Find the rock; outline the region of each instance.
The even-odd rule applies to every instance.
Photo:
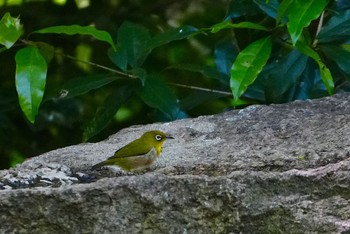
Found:
[[[277,233],[350,233],[350,93],[345,93],[317,100],[296,102],[280,105],[255,105],[242,110],[230,111],[222,114],[175,121],[169,123],[130,127],[121,131],[102,142],[76,145],[52,151],[29,160],[13,169],[0,171],[0,233]],[[176,139],[166,141],[162,155],[152,169],[145,172],[127,173],[106,168],[96,171],[89,170],[92,165],[112,155],[114,151],[150,129],[158,129],[172,134]]]

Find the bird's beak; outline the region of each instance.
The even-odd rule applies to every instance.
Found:
[[[176,139],[174,137],[170,135],[166,135],[166,139]]]

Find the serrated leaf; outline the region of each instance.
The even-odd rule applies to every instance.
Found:
[[[83,140],[84,142],[88,140],[97,134],[105,128],[113,118],[116,113],[121,106],[127,101],[134,91],[133,87],[129,86],[130,85],[126,85],[119,88],[105,99],[103,105],[99,107],[93,119],[85,126],[83,134]]]
[[[161,80],[151,76],[147,76],[145,85],[143,86],[141,91],[139,94],[142,100],[149,106],[157,109],[161,111],[166,116],[168,120],[174,120],[178,116],[181,111],[179,107],[178,99],[173,93],[171,89]]]
[[[296,0],[290,5],[290,9],[288,11],[289,22],[287,23],[287,27],[292,40],[293,45],[295,45],[302,33],[303,29],[310,25],[311,21],[317,19],[321,14],[327,4],[327,0],[307,0],[309,1],[301,0]]]
[[[259,30],[268,31],[269,29],[259,24],[258,24],[251,22],[245,22],[235,23],[235,24],[228,21],[224,22],[222,22],[214,25],[211,27],[211,31],[212,33],[216,33],[221,30],[223,29],[232,28],[237,28],[254,29]]]
[[[350,36],[350,9],[338,15],[333,16],[322,28],[320,32],[317,37],[318,41],[322,43],[338,40],[348,40]]]
[[[349,75],[350,75],[350,52],[338,46],[328,45],[326,46],[319,46],[319,48],[325,55],[326,56],[332,60],[337,64],[339,68]]]
[[[299,40],[296,44],[296,45],[300,52],[310,57],[318,64],[322,80],[329,94],[332,95],[334,92],[334,82],[331,74],[330,71],[320,58],[319,54],[315,51],[308,45],[302,40]]]
[[[251,44],[239,53],[235,61],[232,66],[231,71],[230,87],[235,100],[238,100],[239,98],[255,80],[267,62],[269,58],[271,51],[272,43],[270,37],[266,37],[255,42]]]
[[[172,41],[179,40],[186,38],[199,32],[200,31],[196,28],[192,26],[186,25],[180,27],[167,30],[164,32],[155,36],[150,40],[148,44],[148,48],[152,50],[153,49],[168,43]]]
[[[148,45],[150,42],[151,37],[148,29],[140,25],[129,22],[124,22],[120,27],[118,31],[117,39],[118,47],[118,51],[109,50],[108,54],[112,62],[124,71],[128,70],[128,64],[133,68],[140,67],[150,52]]]
[[[70,25],[66,26],[58,26],[50,27],[38,30],[32,33],[47,34],[47,33],[60,34],[73,35],[77,34],[84,35],[88,35],[93,37],[98,40],[106,42],[115,50],[116,50],[115,44],[111,36],[108,32],[101,30],[96,29],[94,26],[87,26],[73,25]]]
[[[15,57],[16,63],[16,87],[18,95],[21,108],[28,120],[33,124],[38,113],[38,110],[44,94],[46,80],[47,66],[45,59],[40,53],[38,49],[33,46],[29,46],[18,51]]]
[[[22,25],[21,26],[20,21],[18,18],[14,18],[8,13],[6,13],[2,18],[0,21],[0,44],[5,46],[8,49],[13,46],[14,43],[19,39],[23,32]]]

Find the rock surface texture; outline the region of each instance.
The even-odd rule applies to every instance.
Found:
[[[258,105],[217,115],[181,120],[163,124],[130,127],[121,131],[102,142],[76,145],[56,150],[30,159],[13,169],[0,171],[0,233],[210,233],[350,233],[350,93],[346,93],[312,101],[298,101],[290,104],[265,106]],[[151,129],[163,130],[176,138],[165,143],[162,155],[152,169],[146,172],[130,173],[104,168],[98,171],[90,171],[91,166],[113,154],[117,149]]]

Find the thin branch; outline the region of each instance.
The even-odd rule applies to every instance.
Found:
[[[88,61],[79,59],[73,56],[65,54],[55,51],[55,53],[68,58],[76,61],[79,62],[87,64],[100,68],[104,70],[110,71],[119,75],[134,79],[137,78],[137,77],[131,74],[125,73],[118,70],[114,69],[98,64],[97,64],[93,62]]]
[[[205,88],[194,86],[190,86],[181,84],[173,83],[169,83],[170,85],[180,87],[196,90],[204,91],[209,92],[221,94],[229,96],[232,96],[232,93],[218,90],[211,89]]]
[[[79,59],[73,56],[62,53],[55,50],[54,53],[61,56],[74,60],[78,62],[86,64],[100,68],[117,74],[123,76],[133,79],[139,78],[138,77],[132,74],[127,73],[108,67],[92,62],[84,60]],[[194,86],[185,85],[181,84],[173,83],[169,83],[170,85],[180,87],[196,90],[204,91],[209,92],[220,94],[228,96],[232,96],[232,93],[224,91],[217,90],[205,88]],[[21,41],[26,44],[30,43],[29,41],[23,40]]]

